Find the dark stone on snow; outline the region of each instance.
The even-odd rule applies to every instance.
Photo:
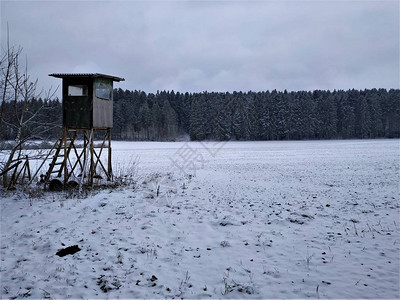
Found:
[[[56,254],[57,255],[61,257],[65,256],[66,255],[72,255],[81,250],[78,246],[79,245],[73,245],[59,250]]]
[[[62,191],[63,187],[63,182],[62,184],[61,180],[57,179],[52,179],[49,184],[49,187],[50,191]]]
[[[67,185],[67,189],[77,189],[79,187],[79,183],[75,181],[72,180],[68,182]]]

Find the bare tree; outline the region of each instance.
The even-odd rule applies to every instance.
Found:
[[[4,110],[6,102],[13,95],[10,95],[12,88],[9,86],[14,82],[18,82],[18,78],[16,78],[16,74],[14,72],[15,68],[18,64],[18,59],[22,51],[21,47],[16,48],[9,45],[9,41],[7,38],[7,48],[5,49],[2,48],[2,53],[0,63],[1,74],[0,85],[2,100],[1,98],[0,115],[0,131],[2,127]],[[17,90],[14,90],[14,98],[16,95]]]
[[[1,100],[0,113],[0,133],[4,126],[12,128],[15,133],[14,140],[11,148],[0,165],[0,177],[2,175],[3,187],[8,187],[9,183],[9,173],[20,164],[25,155],[23,153],[24,145],[28,140],[36,138],[43,138],[43,129],[37,123],[42,113],[50,107],[44,105],[32,111],[32,105],[33,99],[38,98],[43,94],[43,91],[37,92],[37,86],[38,80],[31,80],[28,71],[27,60],[24,65],[19,64],[22,51],[20,46],[16,47],[12,46],[7,41],[7,48],[2,50],[0,65],[1,78],[0,83]],[[4,113],[7,103],[13,107],[13,122],[6,121]],[[44,96],[47,100],[52,99],[56,91],[49,90]],[[34,128],[40,128],[40,137],[38,131]],[[28,127],[30,132],[25,132]]]

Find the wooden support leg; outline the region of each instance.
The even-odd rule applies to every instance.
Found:
[[[68,130],[65,126],[64,128],[63,140],[64,154],[63,160],[64,176],[64,187],[67,185],[68,175],[67,158],[68,160],[67,153],[67,140]]]
[[[95,172],[94,157],[94,130],[92,129],[90,134],[91,138],[89,143],[90,149],[90,164],[89,181],[89,185],[92,186],[93,184],[93,180]]]
[[[111,162],[112,157],[111,138],[111,129],[109,129],[107,130],[108,134],[108,169],[107,180],[110,181],[111,181],[113,176],[112,173],[112,160]]]

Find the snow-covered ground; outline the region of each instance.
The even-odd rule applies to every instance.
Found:
[[[128,188],[103,191],[83,199],[68,198],[66,193],[48,193],[40,199],[22,198],[20,193],[11,194],[0,201],[1,213],[1,298],[285,298],[399,298],[399,261],[400,257],[399,210],[399,170],[400,140],[364,140],[360,141],[335,141],[191,143],[113,142],[114,172],[131,171],[130,162],[139,157],[137,182]],[[73,255],[57,256],[56,251],[76,244],[81,250]]]

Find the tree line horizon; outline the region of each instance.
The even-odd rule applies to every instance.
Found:
[[[400,138],[400,89],[334,90],[294,91],[232,92],[206,92],[183,93],[171,91],[159,91],[152,93],[136,90],[131,91],[118,88],[113,91],[114,104],[112,138],[116,140],[141,141],[173,141],[189,139],[194,141],[209,140],[236,140],[240,141],[263,140],[299,140],[344,139]],[[59,100],[44,100],[40,98],[32,100],[28,109],[32,115],[41,108],[41,113],[37,115],[36,125],[43,128],[47,138],[57,138],[61,135],[62,117],[62,106]],[[4,110],[4,125],[1,129],[0,136],[1,140],[11,140],[15,135],[14,130],[17,119],[13,118],[15,107],[11,102],[6,102]],[[60,116],[57,126],[54,127],[54,116]],[[23,134],[30,135],[28,127]],[[45,135],[34,137],[38,139],[45,138]]]
[[[171,91],[158,91],[157,94],[118,89],[114,91],[114,119],[113,138],[119,140],[175,140],[187,134],[191,140],[288,140],[321,139],[378,138],[400,138],[400,90],[394,89],[336,90],[332,92],[323,90],[289,92],[285,91],[245,92],[217,92],[183,93]]]

